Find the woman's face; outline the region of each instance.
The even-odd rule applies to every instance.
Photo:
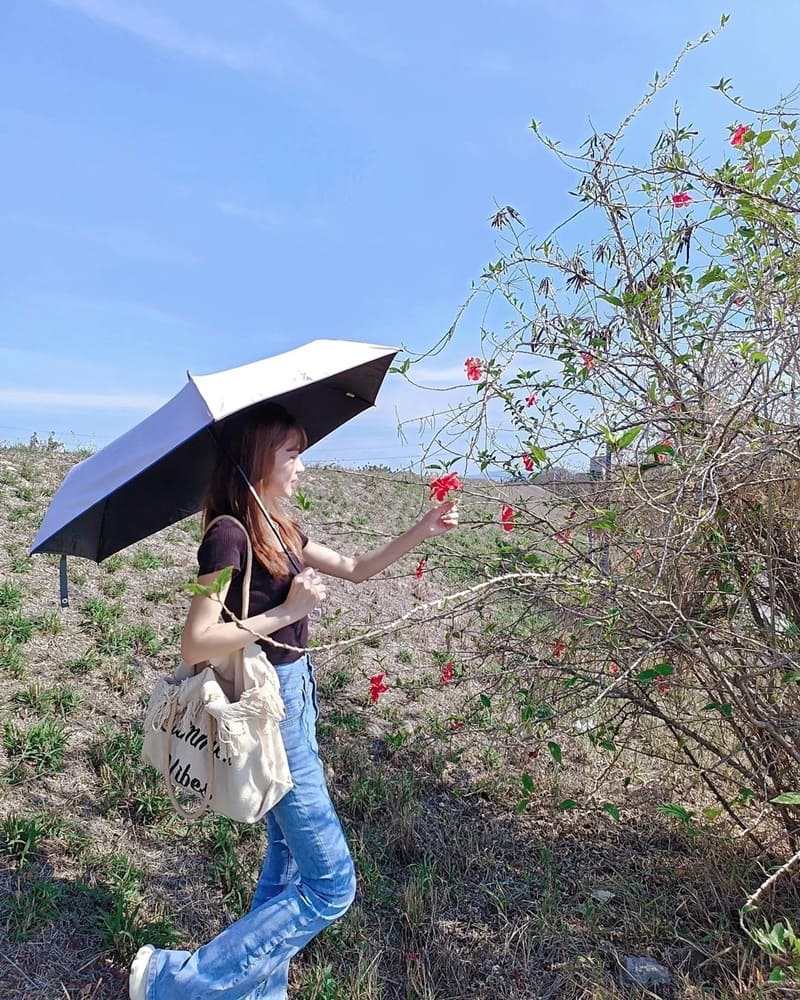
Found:
[[[299,475],[304,471],[304,466],[300,457],[300,440],[297,434],[290,433],[286,440],[275,450],[272,469],[264,481],[262,487],[267,496],[274,499],[291,497],[297,488]]]

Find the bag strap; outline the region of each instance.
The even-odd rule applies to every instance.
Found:
[[[214,769],[214,739],[216,735],[216,720],[211,722],[213,732],[209,734],[207,746],[208,764],[207,772],[208,778],[205,792],[202,800],[194,810],[190,810],[178,801],[169,773],[164,775],[169,799],[176,812],[184,819],[191,822],[199,819],[209,810],[213,791]],[[178,698],[173,700],[166,731],[168,740],[170,740],[178,704]]]
[[[253,555],[252,544],[245,526],[235,516],[227,514],[222,514],[212,520],[209,524],[204,534],[204,537],[216,523],[225,520],[231,521],[238,526],[245,535],[246,543],[246,558],[245,567],[242,585],[242,602],[241,619],[247,619],[249,611],[250,589]]]

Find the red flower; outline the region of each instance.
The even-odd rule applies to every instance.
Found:
[[[674,449],[674,443],[670,438],[666,438],[661,442],[662,446]],[[657,456],[658,461],[662,463],[665,461],[667,456],[666,453],[659,452]]]
[[[555,540],[560,544],[566,544],[570,542],[572,537],[572,532],[567,529],[562,529],[557,532],[555,536]]]
[[[741,295],[737,295],[732,300],[734,305],[739,306],[743,306],[745,303],[745,296]]]
[[[666,679],[662,677],[658,677],[656,680],[656,686],[659,692],[663,694],[669,690],[669,683]]]
[[[454,661],[449,661],[443,668],[440,678],[440,684],[445,684],[454,679]]]
[[[522,455],[522,460],[526,471],[530,472],[534,472],[535,465],[530,455],[526,453]]]
[[[430,484],[430,498],[439,501],[443,501],[451,490],[457,490],[461,488],[462,484],[456,472],[451,472],[434,479]]]
[[[618,664],[613,661],[609,663],[609,673],[612,675],[617,675],[620,669]]]
[[[514,529],[514,525],[515,511],[510,505],[503,505],[501,509],[500,519],[504,531],[509,532]]]
[[[633,550],[633,555],[634,559],[638,560],[642,558],[643,553],[641,549],[637,548]]]
[[[464,363],[467,379],[473,381],[479,381],[482,375],[482,360],[477,357],[468,357]]]
[[[730,141],[732,146],[738,147],[742,145],[745,136],[749,130],[749,126],[741,124],[734,130]]]
[[[686,192],[682,192],[672,195],[672,202],[675,207],[687,207],[692,201],[692,197]]]
[[[388,687],[384,682],[385,677],[384,673],[374,675],[370,679],[370,685],[369,696],[372,703],[376,704],[381,694],[387,691]]]
[[[426,560],[427,559],[423,558],[419,560],[415,573],[416,579],[421,579],[425,570],[426,566]]]
[[[536,747],[528,751],[528,757],[532,759],[536,759],[539,755],[540,751],[540,748]]]
[[[536,393],[531,393],[526,400],[526,407],[530,407],[534,405],[537,401],[537,397]]]
[[[463,728],[464,722],[459,720],[455,720],[450,723],[450,731],[454,732],[458,731]]]
[[[555,658],[560,658],[566,650],[566,644],[563,640],[563,638],[559,638],[555,643],[553,649],[553,654]]]
[[[583,352],[581,356],[583,364],[583,368],[586,372],[593,370],[596,366],[596,361],[594,357],[591,353],[587,352]]]

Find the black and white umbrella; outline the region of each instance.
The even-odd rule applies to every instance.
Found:
[[[296,349],[246,365],[204,376],[188,376],[188,383],[162,407],[119,438],[71,469],[53,498],[31,548],[31,553],[49,552],[90,558],[98,562],[118,551],[199,510],[217,453],[216,431],[227,420],[267,401],[280,403],[299,421],[313,444],[373,404],[397,349],[343,340],[316,340]],[[66,603],[64,587],[65,569],[62,559],[62,603]]]

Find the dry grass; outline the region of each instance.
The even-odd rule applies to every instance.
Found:
[[[602,753],[565,734],[562,764],[545,752],[533,757],[523,739],[495,741],[474,697],[485,686],[487,665],[470,660],[477,617],[448,613],[379,640],[316,656],[323,703],[320,746],[331,770],[331,790],[348,832],[360,875],[359,898],[346,918],[310,945],[294,964],[291,997],[307,1000],[532,1000],[546,997],[603,1000],[631,995],[618,984],[623,955],[649,955],[672,970],[671,997],[753,997],[790,991],[763,984],[768,968],[738,930],[738,906],[775,859],[754,858],[721,822],[687,826],[654,811],[654,805],[680,793],[675,777],[642,759],[616,777],[619,823],[593,798],[576,810],[553,808],[591,786],[608,762]],[[0,879],[5,941],[0,958],[0,993],[5,1000],[119,1000],[126,996],[126,959],[142,940],[175,940],[190,948],[209,938],[245,908],[264,848],[262,831],[208,818],[192,829],[172,816],[157,781],[149,780],[138,764],[137,741],[144,701],[156,677],[172,668],[188,598],[181,587],[194,573],[198,526],[190,519],[99,565],[70,561],[71,607],[57,612],[57,563],[49,557],[24,557],[47,500],[75,457],[45,450],[5,449],[0,454],[0,703],[0,732],[14,725],[18,743],[5,741],[0,756]],[[429,570],[420,582],[413,577],[419,552],[362,587],[336,583],[319,640],[342,638],[361,625],[381,623],[479,573],[481,547],[492,546],[497,527],[477,527],[493,515],[485,492],[468,489],[463,513],[474,529],[428,547]],[[304,489],[312,504],[301,518],[310,535],[344,551],[357,551],[406,526],[426,504],[424,489],[398,475],[310,469]],[[62,761],[49,743],[23,768],[9,756],[43,719],[62,730],[66,743]],[[391,689],[375,707],[367,699],[368,677],[385,671]],[[453,658],[460,674],[453,684],[439,684],[442,663]],[[532,788],[520,811],[520,771],[530,772]],[[379,488],[382,505],[365,502]]]

